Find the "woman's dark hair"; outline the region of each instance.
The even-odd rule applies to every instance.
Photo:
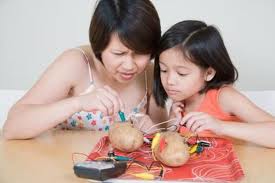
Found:
[[[157,12],[150,0],[99,0],[91,21],[89,31],[89,37],[91,46],[96,57],[98,59],[102,62],[101,55],[102,51],[106,48],[110,40],[112,34],[117,34],[122,43],[127,47],[132,50],[139,54],[151,54],[151,58],[154,58],[157,46],[158,46],[161,35],[160,20]]]
[[[161,39],[160,42],[155,59],[154,72],[154,81],[153,90],[154,96],[156,100],[157,105],[164,107],[166,101],[168,97],[165,91],[161,82],[160,74],[159,57],[162,52],[173,47],[177,48],[182,51],[183,54],[186,59],[203,69],[211,67],[216,71],[214,78],[210,81],[206,82],[205,87],[201,89],[200,93],[204,93],[211,89],[219,88],[226,84],[232,84],[236,81],[238,77],[238,73],[230,58],[225,46],[222,38],[218,30],[213,26],[207,26],[204,22],[192,20],[186,20],[178,23],[174,25],[168,30],[164,34]]]

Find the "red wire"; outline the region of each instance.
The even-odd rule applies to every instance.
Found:
[[[75,163],[74,156],[77,155],[81,155],[86,157],[87,160],[88,157],[89,156],[83,153],[75,152],[73,153],[72,154],[72,161],[74,165]]]

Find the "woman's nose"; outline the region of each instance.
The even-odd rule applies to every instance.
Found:
[[[124,69],[129,70],[133,70],[135,66],[135,62],[132,56],[128,56],[124,58],[126,60],[124,60],[122,65]]]

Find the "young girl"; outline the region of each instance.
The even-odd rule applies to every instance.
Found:
[[[9,113],[3,129],[4,136],[8,139],[23,139],[35,137],[41,133],[58,125],[63,128],[76,129],[87,129],[92,130],[107,131],[112,121],[119,120],[117,113],[120,111],[125,112],[126,120],[137,113],[149,114],[153,121],[158,122],[166,119],[165,110],[156,106],[153,97],[150,97],[153,77],[153,65],[149,62],[154,57],[156,48],[161,34],[159,17],[152,3],[148,0],[99,0],[91,21],[89,32],[90,45],[72,49],[66,51],[53,62],[39,80],[11,109]],[[152,125],[152,121],[148,120],[146,125],[143,126],[145,129]],[[146,120],[149,117],[145,115]]]
[[[232,63],[220,34],[215,27],[206,25],[203,21],[183,21],[174,25],[162,36],[155,62],[154,73],[155,80],[154,83],[154,93],[157,104],[163,107],[168,97],[173,100],[170,117],[181,117],[180,125],[184,125],[189,130],[199,135],[215,136],[218,135],[227,136],[253,142],[268,147],[275,147],[275,118],[255,105],[247,98],[231,86],[236,80],[238,75],[236,69]]]

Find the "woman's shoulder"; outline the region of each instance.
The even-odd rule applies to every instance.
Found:
[[[81,66],[87,64],[88,58],[88,53],[85,49],[84,47],[74,47],[76,48],[71,48],[63,51],[57,58],[56,61],[63,63],[70,64],[76,66]]]
[[[57,98],[61,98],[68,95],[69,92],[77,86],[79,86],[79,82],[83,80],[85,81],[84,77],[89,78],[84,74],[88,74],[88,70],[86,65],[84,56],[82,56],[80,52],[74,49],[69,49],[62,52],[47,68],[36,82],[35,84],[21,100],[21,102],[30,103],[35,103],[54,102]]]
[[[87,67],[89,61],[90,62],[91,57],[90,57],[88,52],[85,47],[74,47],[76,48],[71,48],[64,51],[58,56],[55,62],[59,63],[62,65],[66,65],[67,68],[71,68],[75,70],[76,72],[80,69],[81,72],[84,68],[86,71]],[[79,75],[79,72],[78,73]]]
[[[85,56],[85,51],[80,47],[78,48],[71,48],[63,51],[55,60],[49,67],[47,70],[50,71],[46,73],[58,73],[60,80],[63,76],[67,81],[72,84],[72,86],[77,84],[78,82],[79,81],[84,79],[82,78],[86,78],[89,73],[88,68],[89,65],[87,64],[88,60],[87,61],[87,56]]]

